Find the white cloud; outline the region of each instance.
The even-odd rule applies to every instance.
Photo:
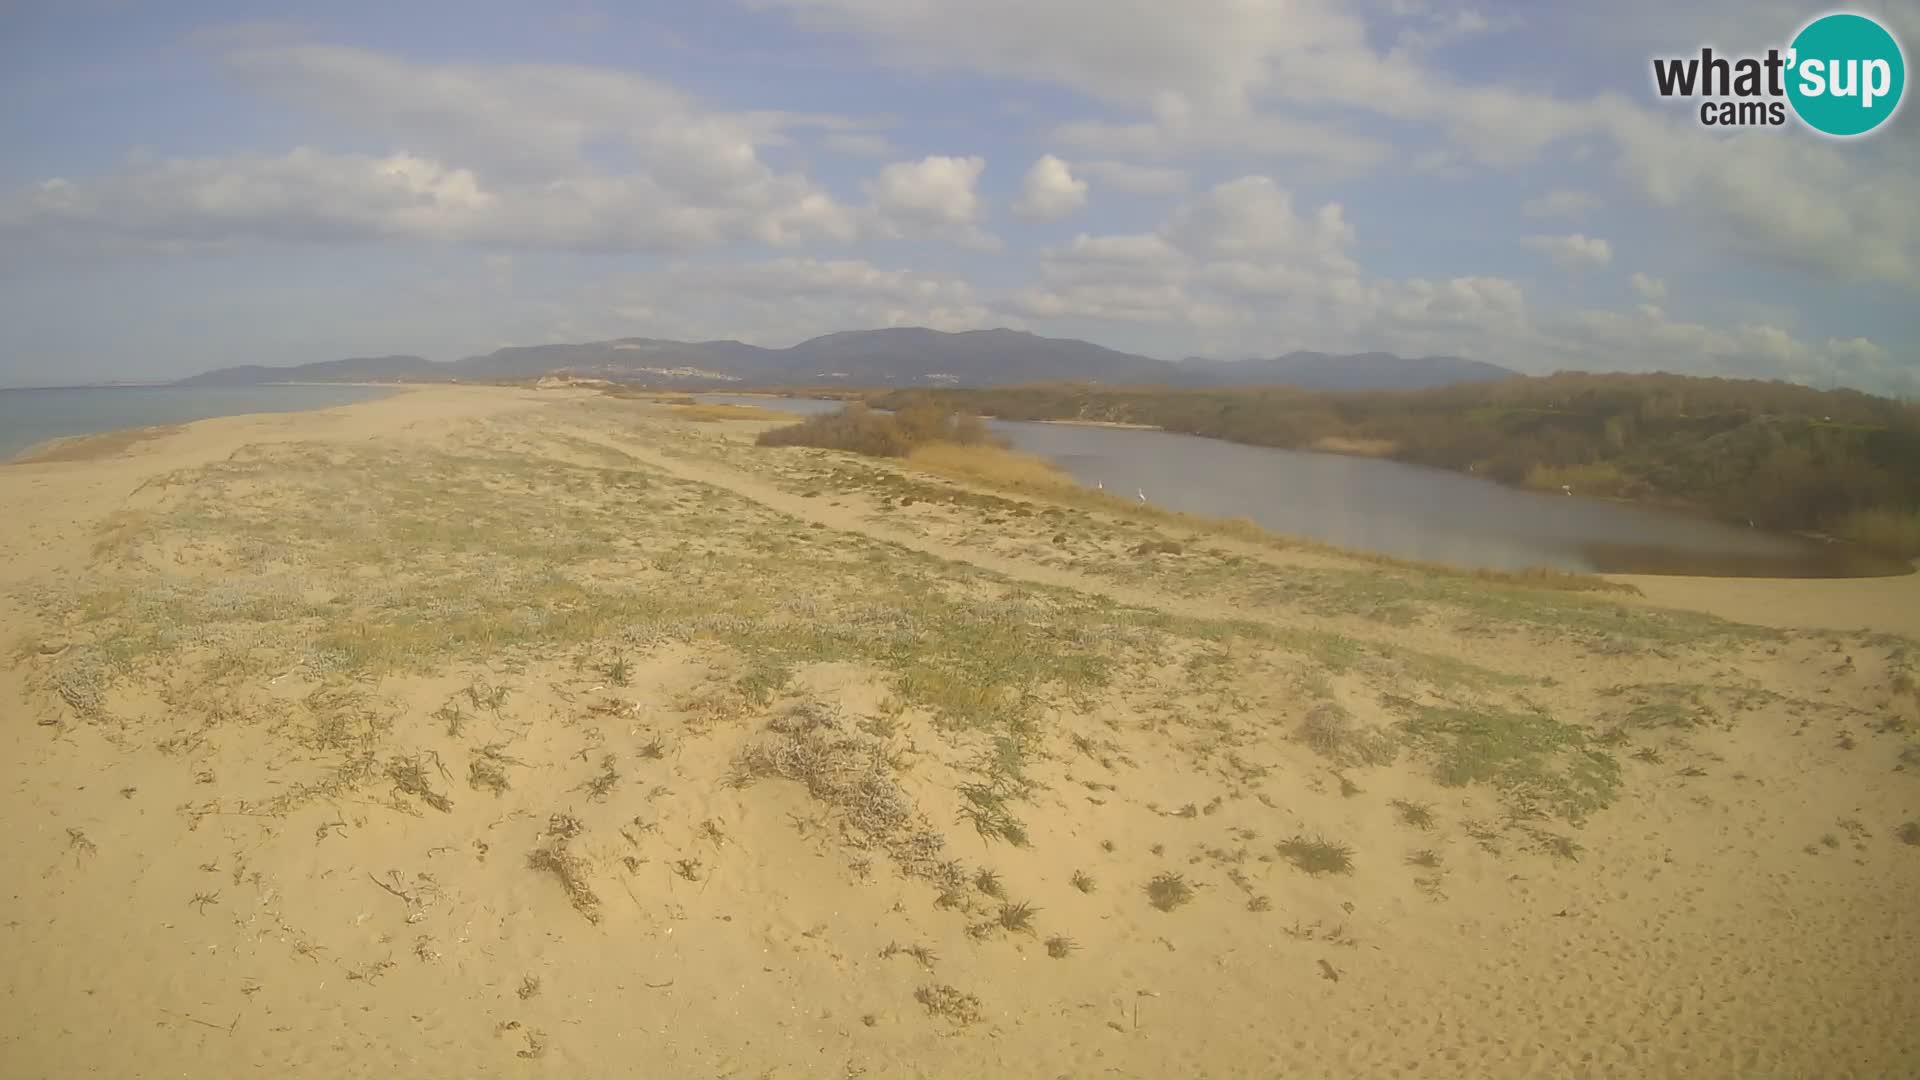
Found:
[[[233,73],[268,93],[345,121],[359,131],[413,148],[383,156],[302,148],[283,153],[164,159],[137,157],[105,176],[65,178],[0,195],[0,232],[17,247],[35,250],[190,250],[276,244],[410,239],[568,250],[661,251],[745,243],[787,246],[808,241],[849,242],[859,230],[859,216],[800,173],[777,171],[760,158],[759,147],[782,144],[795,127],[844,127],[841,118],[708,109],[669,86],[623,72],[567,65],[422,64],[363,49],[300,45],[242,48],[225,57]]]
[[[929,156],[914,162],[897,162],[886,166],[867,188],[876,208],[889,218],[938,225],[967,224],[976,221],[980,214],[981,203],[976,190],[977,182],[985,166],[985,159],[978,157]]]
[[[1218,323],[1230,317],[1226,309],[1191,297],[1180,285],[1164,283],[1088,282],[1039,287],[1018,292],[1004,305],[1006,309],[1033,318],[1070,319],[1133,324],[1174,323],[1197,327]]]
[[[622,70],[575,65],[427,63],[365,49],[324,45],[237,49],[223,57],[228,70],[247,84],[304,109],[341,120],[353,129],[508,180],[586,171],[596,151],[619,159],[605,167],[614,172],[644,171],[664,186],[681,191],[756,181],[766,172],[757,148],[785,143],[794,128],[845,128],[852,124],[846,118],[770,111],[733,112],[708,108],[670,85]]]
[[[1181,249],[1214,256],[1249,255],[1285,256],[1294,261],[1336,270],[1351,270],[1353,265],[1346,252],[1355,238],[1339,203],[1326,203],[1308,217],[1294,212],[1291,195],[1266,176],[1248,176],[1223,183],[1179,207],[1163,231]]]
[[[1837,377],[1899,393],[1920,391],[1920,372],[1890,363],[1882,346],[1863,338],[1812,344],[1775,323],[1752,320],[1722,327],[1676,319],[1652,303],[1632,310],[1536,309],[1519,280],[1493,275],[1393,278],[1369,276],[1350,256],[1354,236],[1337,204],[1303,214],[1270,178],[1255,176],[1228,182],[1182,204],[1155,232],[1081,236],[1043,253],[1038,281],[995,305],[1035,321],[1038,329],[1107,325],[1128,333],[1169,334],[1223,354],[1262,355],[1302,348],[1347,351],[1386,349],[1406,355],[1462,354],[1538,373],[1561,368],[1652,370],[1790,378],[1808,382]],[[1604,240],[1578,235],[1541,238],[1540,247],[1576,266],[1602,264],[1612,256]],[[1651,300],[1664,295],[1664,283],[1643,273],[1630,278],[1637,293]]]
[[[105,177],[76,181],[57,179],[0,198],[0,234],[20,249],[109,252],[120,249],[186,251],[310,243],[351,243],[388,240],[448,242],[542,249],[605,251],[671,251],[745,242],[785,246],[807,241],[846,242],[856,235],[856,216],[803,178],[766,173],[751,182],[715,188],[701,196],[673,190],[647,175],[567,175],[538,184],[488,186],[473,171],[410,155],[375,157],[298,149],[283,155],[146,161]]]
[[[1175,168],[1143,165],[1109,160],[1081,162],[1079,168],[1109,188],[1132,195],[1155,195],[1176,194],[1186,190],[1189,180],[1186,171]]]
[[[1182,261],[1185,257],[1159,233],[1079,235],[1065,248],[1048,249],[1042,257],[1050,262],[1093,263],[1112,265],[1133,264],[1154,264],[1167,265]]]
[[[1015,214],[1029,220],[1050,221],[1067,216],[1086,205],[1089,183],[1073,176],[1069,164],[1050,153],[1036,160],[1025,176],[1021,195],[1014,205]]]
[[[1365,25],[1328,0],[1253,2],[1246,0],[1194,0],[1172,18],[1164,6],[1143,0],[974,0],[963,4],[928,0],[755,0],[757,6],[787,9],[805,24],[849,30],[887,43],[883,58],[903,66],[974,70],[1059,83],[1105,101],[1141,105],[1174,98],[1199,108],[1245,102],[1273,80],[1272,57],[1293,51],[1364,42]]]
[[[1000,241],[977,226],[986,209],[976,187],[985,166],[985,158],[930,155],[919,160],[887,164],[865,187],[872,202],[871,213],[879,233],[896,238],[930,237],[981,250],[997,250]]]
[[[1900,194],[1920,155],[1898,137],[1842,147],[1768,130],[1727,135],[1703,131],[1689,111],[1643,107],[1615,94],[1571,99],[1529,88],[1468,83],[1426,62],[1420,48],[1379,48],[1375,43],[1497,28],[1428,7],[1342,5],[1330,0],[1202,0],[1173,18],[1161,4],[1096,0],[946,2],[933,0],[757,0],[795,13],[805,23],[852,31],[876,42],[875,55],[887,62],[1009,75],[1067,86],[1133,117],[1065,124],[1049,136],[1081,152],[1149,158],[1198,153],[1248,157],[1286,155],[1335,173],[1374,170],[1391,155],[1384,144],[1310,116],[1320,109],[1437,129],[1481,163],[1508,168],[1530,163],[1556,143],[1601,156],[1642,197],[1730,251],[1827,276],[1920,287],[1920,205]],[[1543,8],[1526,12],[1542,33],[1605,33],[1621,19]],[[1700,26],[1743,25],[1753,17],[1734,4],[1719,4]],[[1642,3],[1641,22],[1669,27],[1674,13]],[[1900,26],[1920,19],[1888,6]]]
[[[1522,206],[1522,213],[1529,217],[1548,217],[1575,216],[1597,208],[1602,204],[1599,198],[1591,193],[1575,189],[1559,188],[1525,202]]]
[[[886,270],[861,259],[823,260],[813,258],[785,257],[767,261],[746,263],[682,264],[671,272],[675,278],[701,290],[715,289],[758,297],[810,297],[839,295],[922,303],[966,303],[972,300],[972,287],[964,280],[903,270]]]
[[[1647,302],[1656,304],[1664,301],[1668,293],[1666,282],[1662,279],[1640,272],[1634,272],[1629,279],[1630,287],[1635,294]]]
[[[1632,370],[1657,370],[1753,378],[1777,378],[1820,386],[1836,380],[1855,385],[1875,386],[1887,392],[1910,394],[1920,389],[1920,373],[1910,368],[1888,370],[1882,363],[1886,351],[1875,342],[1858,338],[1815,343],[1802,340],[1783,327],[1757,323],[1716,326],[1670,318],[1661,309],[1651,307],[1631,312],[1581,310],[1554,317],[1541,328],[1539,348],[1570,366],[1627,367]]]
[[[1565,235],[1535,235],[1522,238],[1523,245],[1548,255],[1556,266],[1564,270],[1574,271],[1607,266],[1612,260],[1612,251],[1609,242],[1604,239],[1576,233]]]

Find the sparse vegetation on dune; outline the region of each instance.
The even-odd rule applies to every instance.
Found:
[[[856,401],[832,413],[817,414],[795,424],[762,432],[757,441],[761,446],[808,446],[849,451],[873,457],[902,457],[915,450],[938,442],[964,446],[992,444],[993,440],[984,423],[975,415],[955,412],[924,403],[911,405],[890,413],[877,412]]]
[[[1150,880],[1146,886],[1146,892],[1152,906],[1163,912],[1170,912],[1192,901],[1196,894],[1193,886],[1181,873],[1163,872]]]
[[[783,422],[795,420],[798,414],[766,407],[730,404],[701,403],[687,398],[684,402],[674,402],[671,414],[677,419],[704,423],[739,420],[744,421]]]
[[[585,398],[430,441],[413,436],[254,446],[148,485],[137,511],[104,526],[92,569],[23,592],[44,625],[16,653],[62,741],[140,754],[141,773],[87,779],[107,806],[49,828],[60,872],[97,878],[127,847],[116,822],[173,819],[209,861],[164,903],[202,936],[242,925],[250,948],[281,940],[312,985],[400,984],[418,1000],[466,979],[520,1056],[595,1037],[593,1023],[528,1025],[612,984],[644,1001],[705,1002],[735,973],[680,960],[679,949],[737,950],[812,1002],[837,1038],[965,1046],[1024,1036],[1010,1020],[1072,995],[1096,1003],[1122,973],[1123,1011],[1071,1010],[1097,1036],[1167,1030],[1184,964],[1203,983],[1259,934],[1259,961],[1234,977],[1278,991],[1315,965],[1348,996],[1380,973],[1371,947],[1396,948],[1431,920],[1472,919],[1485,896],[1577,896],[1643,828],[1586,828],[1595,814],[1634,812],[1638,797],[1723,799],[1736,765],[1711,753],[1734,722],[1803,727],[1819,769],[1920,769],[1911,744],[1912,655],[1885,641],[1772,632],[1585,595],[1564,581],[1429,572],[1322,552],[1291,561],[1176,520],[1103,507],[992,446],[923,442],[900,462],[805,450],[768,453],[648,407]],[[1826,869],[1856,857],[1911,861],[1911,809],[1866,806],[1804,826],[1786,846],[1793,859]],[[717,1044],[732,1020],[693,1006],[674,1021]],[[1824,696],[1748,676],[1817,668]],[[1539,933],[1552,908],[1511,902],[1516,933]],[[1540,890],[1534,871],[1567,877],[1581,888]],[[1841,702],[1858,684],[1879,712]],[[1659,884],[1698,870],[1670,863]]]
[[[1351,873],[1353,866],[1353,852],[1350,847],[1318,837],[1311,838],[1297,836],[1280,843],[1277,847],[1279,853],[1298,868],[1314,876]]]

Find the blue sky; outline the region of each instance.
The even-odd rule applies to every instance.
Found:
[[[1651,91],[1650,57],[1781,45],[1818,9],[1775,3],[1565,5],[1334,0],[720,0],[699,4],[287,4],[0,1],[0,385],[173,377],[213,366],[404,352],[449,359],[512,344],[634,336],[791,343],[825,331],[888,325],[1013,326],[1158,355],[1258,356],[1300,349],[1457,353],[1532,371],[1668,369],[1920,394],[1920,211],[1912,198],[1920,151],[1911,107],[1866,140],[1831,141],[1797,126],[1718,133]],[[1861,3],[1905,42],[1920,41],[1913,7]]]

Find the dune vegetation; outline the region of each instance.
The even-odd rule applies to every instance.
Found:
[[[22,1076],[260,1068],[298,1076],[431,1067],[444,1075],[601,1075],[630,1069],[638,1046],[664,1075],[778,1075],[854,1075],[1068,1073],[1104,1054],[1139,1075],[1250,1075],[1283,1058],[1316,1075],[1392,1075],[1432,1045],[1457,1058],[1447,1076],[1591,1070],[1594,1075],[1886,1075],[1920,1051],[1899,1002],[1917,967],[1899,926],[1916,882],[1920,644],[1891,634],[1749,625],[1586,587],[1591,579],[1475,574],[1360,557],[1108,499],[966,433],[976,427],[941,411],[849,412],[820,427],[888,431],[901,455],[755,443],[765,421],[695,419],[671,401],[496,388],[437,388],[288,420],[210,422],[106,458],[0,469],[13,520],[0,525],[0,610],[8,617],[9,773],[17,986],[0,1038]],[[1659,1026],[1624,1032],[1583,1018],[1646,1015],[1649,970],[1663,983]],[[1377,1021],[1413,1001],[1421,1025],[1384,1040]],[[1833,1039],[1812,1043],[1773,1019],[1789,1006]],[[119,1034],[78,1046],[71,1033],[98,1022]]]
[[[994,441],[980,417],[925,402],[911,402],[892,412],[878,412],[856,401],[832,413],[817,414],[795,424],[766,431],[757,438],[761,446],[807,446],[850,451],[874,457],[903,457],[918,448],[938,443],[965,446],[992,445]]]

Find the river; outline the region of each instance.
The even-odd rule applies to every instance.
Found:
[[[1258,447],[1155,430],[1058,423],[993,420],[990,426],[1019,450],[1049,459],[1081,483],[1183,512],[1250,519],[1272,532],[1408,559],[1503,571],[1539,567],[1588,572],[1820,577],[1896,572],[1904,567],[1864,556],[1849,547],[1732,525],[1695,515],[1596,499],[1519,490],[1467,474],[1372,458]],[[843,401],[727,395],[699,395],[716,403],[755,404],[802,413],[832,411]]]

